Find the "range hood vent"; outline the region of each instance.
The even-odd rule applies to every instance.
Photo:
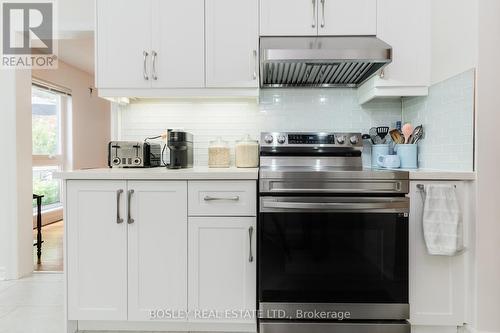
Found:
[[[260,86],[264,88],[287,87],[356,87],[362,84],[379,70],[391,62],[392,58],[392,49],[389,45],[377,38],[364,36],[360,37],[260,37]]]

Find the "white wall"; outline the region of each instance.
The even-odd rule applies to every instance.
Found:
[[[477,11],[477,0],[431,0],[431,30],[432,34],[431,53],[432,62],[431,71],[431,84],[435,84],[472,68],[475,68],[477,63],[477,40],[478,36],[477,27],[478,18]]]
[[[63,33],[73,32],[92,31],[94,30],[94,0],[57,0],[58,18],[58,30]]]
[[[479,0],[478,62],[477,83],[477,129],[476,133],[477,189],[476,272],[476,286],[477,290],[476,301],[476,329],[480,332],[500,332],[500,217],[499,191],[500,187],[500,150],[497,145],[500,120],[500,67],[499,63],[500,55],[500,0]]]
[[[2,92],[2,120],[0,124],[0,140],[4,143],[2,155],[5,162],[0,164],[0,279],[13,279],[30,274],[33,268],[32,223],[32,184],[31,157],[32,153],[31,142],[31,71],[0,70],[0,88]]]
[[[107,166],[107,144],[110,138],[110,103],[106,100],[99,98],[96,89],[91,96],[88,88],[94,86],[94,79],[92,75],[59,61],[59,65],[57,70],[33,70],[33,77],[70,89],[72,93],[72,156],[72,169],[103,167]]]

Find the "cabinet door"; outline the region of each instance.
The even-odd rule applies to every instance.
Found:
[[[260,35],[265,36],[294,36],[317,35],[318,29],[318,13],[317,8],[319,0],[260,0]]]
[[[75,181],[67,181],[66,219],[65,224],[67,240],[68,320],[127,320],[127,223],[123,220],[126,209],[125,193],[126,189],[126,181]]]
[[[417,184],[429,185],[433,182],[412,182],[410,193],[411,206],[410,215],[410,292],[410,321],[412,325],[436,325],[461,326],[465,321],[465,292],[466,264],[465,253],[450,257],[446,256],[434,256],[427,253],[423,232],[422,218],[425,193],[417,188]],[[448,184],[455,185],[463,208],[464,229],[467,224],[467,214],[464,198],[464,188],[461,182],[440,182],[440,184]]]
[[[96,84],[98,88],[147,88],[151,86],[151,81],[145,78],[149,70],[151,43],[151,34],[152,4],[151,0],[97,0],[96,5],[97,20],[96,31]],[[148,52],[149,56],[145,57],[144,52]]]
[[[258,82],[258,7],[258,0],[206,0],[206,87],[258,87]]]
[[[204,88],[204,0],[185,0],[181,1],[161,0],[153,0],[153,27],[152,52],[156,52],[156,56],[152,55],[151,69],[152,83],[153,88]]]
[[[129,320],[143,321],[152,319],[150,311],[169,309],[183,311],[187,310],[187,181],[129,181],[127,196],[129,196],[130,214],[128,224],[128,299],[129,305],[128,310]]]
[[[319,35],[376,35],[377,23],[377,0],[318,0],[318,31]]]
[[[417,86],[428,87],[430,80],[430,42],[431,38],[430,29],[430,5],[429,0],[378,0],[377,5],[377,36],[393,48],[392,52],[393,56],[392,62],[384,69],[384,78],[378,80],[377,86]]]
[[[255,300],[256,296],[256,255],[255,251],[256,241],[256,225],[254,217],[189,217],[189,275],[189,309],[193,311],[199,310],[220,311],[222,317],[213,321],[236,323],[255,323],[255,318],[245,318],[241,316],[229,317],[224,316],[224,310],[252,310],[256,308]],[[203,320],[198,317],[194,320]]]

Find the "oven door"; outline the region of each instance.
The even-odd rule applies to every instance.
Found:
[[[298,319],[300,311],[349,312],[349,319],[409,319],[408,294],[408,221],[409,199],[405,197],[261,197],[258,227],[258,293],[261,318],[275,318],[279,316]]]

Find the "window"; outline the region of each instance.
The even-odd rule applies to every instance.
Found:
[[[32,143],[33,165],[33,194],[44,195],[42,202],[43,209],[46,210],[60,206],[61,185],[59,180],[53,179],[52,175],[54,171],[63,170],[65,162],[65,118],[71,97],[65,93],[59,92],[37,85],[32,85]]]

